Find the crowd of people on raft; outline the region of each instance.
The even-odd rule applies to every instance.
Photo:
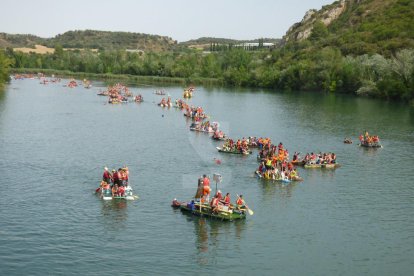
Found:
[[[163,90],[157,90],[153,93],[156,95],[166,95],[165,91]]]
[[[68,84],[66,86],[70,88],[73,88],[78,86],[78,82],[77,84],[76,80],[72,79],[73,80],[70,80]]]
[[[158,106],[165,107],[170,107],[172,106],[171,99],[169,96],[166,101],[165,97],[164,99],[163,97],[160,103],[158,103]]]
[[[212,136],[212,139],[217,140],[225,140],[227,136],[226,135],[224,132],[218,129],[216,130],[215,130]]]
[[[266,138],[261,140],[259,148],[261,149],[258,155],[258,159],[261,163],[256,171],[256,174],[266,179],[281,180],[290,180],[294,181],[301,180],[303,179],[299,176],[295,166],[292,162],[289,162],[289,154],[288,149],[284,148],[283,143],[280,142],[277,146],[272,144],[270,138]],[[296,157],[293,158],[297,158],[297,154],[296,152]]]
[[[243,138],[244,139],[239,139],[235,142],[233,139],[229,138],[225,141],[225,142],[221,148],[222,151],[231,152],[236,152],[245,153],[245,154],[249,153],[249,144],[247,139]]]
[[[191,98],[193,95],[193,93],[195,89],[194,87],[190,87],[186,89],[185,88],[183,95],[184,98]]]
[[[310,153],[306,153],[306,154],[302,160],[299,159],[299,154],[295,153],[293,161],[297,162],[302,161],[304,165],[305,164],[311,165],[326,164],[336,164],[336,154],[331,152],[325,153],[320,152],[317,154],[312,152]]]
[[[270,159],[275,161],[280,161],[280,162],[289,160],[289,153],[287,149],[285,149],[282,142],[280,142],[277,146],[273,144],[270,138],[266,138],[261,140],[259,144],[259,149],[258,159],[262,161]]]
[[[218,131],[219,125],[217,122],[210,123],[210,121],[205,121],[207,122],[195,122],[191,124],[190,129],[190,130],[194,131],[198,131],[212,133]]]
[[[230,193],[226,193],[223,197],[223,194],[219,189],[211,199],[210,198],[211,193],[210,178],[205,174],[198,179],[197,191],[194,198],[199,199],[201,204],[206,205],[207,203],[210,207],[212,213],[217,213],[221,211],[229,211],[234,209],[241,210],[245,209],[246,205],[242,195],[238,196],[235,204],[233,205],[231,201]],[[195,203],[193,199],[189,204],[193,206],[187,206],[193,210]]]
[[[115,84],[117,85],[107,87],[109,88],[104,92],[101,94],[108,95],[109,99],[108,98],[108,103],[113,104],[125,102],[128,102],[128,97],[132,97],[133,96],[132,92],[128,89],[128,87],[119,83]]]
[[[145,101],[144,100],[143,96],[140,94],[138,96],[137,94],[134,98],[134,101],[138,103],[141,102]]]
[[[122,167],[117,170],[113,169],[111,173],[108,168],[105,166],[102,180],[100,186],[103,192],[110,190],[113,197],[122,197],[124,196],[133,189],[129,186],[129,170],[127,166]]]
[[[196,107],[187,105],[185,109],[185,110],[184,116],[191,118],[195,121],[202,121],[202,120],[207,118],[208,117],[204,112],[202,107]]]
[[[380,143],[380,141],[379,136],[375,135],[371,136],[369,135],[368,131],[365,131],[364,135],[361,134],[359,137],[359,140],[361,144],[372,146],[379,145]]]

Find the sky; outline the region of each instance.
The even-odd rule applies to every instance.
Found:
[[[121,31],[151,34],[171,37],[179,42],[205,37],[227,38],[242,40],[247,40],[261,38],[281,38],[293,24],[300,21],[309,9],[319,9],[323,6],[334,2],[334,0],[210,0],[206,1],[192,0],[74,0],[65,1],[54,0],[1,0],[2,14],[0,18],[0,32],[15,34],[31,34],[46,38],[55,36],[71,30],[86,30]]]

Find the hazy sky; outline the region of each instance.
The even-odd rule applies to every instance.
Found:
[[[70,30],[82,30],[89,29],[111,31],[122,31],[135,32],[168,36],[180,42],[201,37],[216,37],[238,39],[251,39],[264,37],[281,38],[292,24],[301,20],[308,9],[319,9],[324,5],[334,2],[334,0],[212,0],[205,1],[193,0],[83,0],[70,0],[66,1],[56,0],[1,0],[2,14],[0,18],[0,32],[38,35],[42,37],[52,37]]]

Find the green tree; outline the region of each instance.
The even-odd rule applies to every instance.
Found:
[[[327,38],[327,37],[329,33],[327,28],[323,22],[319,20],[314,23],[313,28],[311,34],[309,38],[312,41],[316,41]]]
[[[2,86],[4,82],[6,82],[9,78],[9,69],[12,63],[12,60],[8,58],[5,54],[3,50],[0,50],[0,86]]]

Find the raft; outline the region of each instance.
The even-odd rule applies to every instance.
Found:
[[[305,164],[304,167],[306,169],[312,169],[319,168],[332,169],[339,168],[340,166],[340,164],[332,163],[334,164]]]
[[[369,148],[383,148],[383,146],[379,143],[361,143],[357,145],[360,145],[358,146]]]
[[[125,195],[123,196],[114,196],[113,198],[112,194],[111,189],[107,189],[99,188],[99,190],[97,190],[97,193],[100,197],[101,198],[106,201],[109,200],[134,200],[138,198],[138,196],[133,194],[132,189],[128,190],[125,191]]]
[[[220,141],[224,141],[227,140],[227,137],[223,136],[225,137],[218,137],[213,135],[212,138],[214,140]]]
[[[217,213],[212,213],[211,208],[208,204],[202,204],[200,208],[200,203],[194,203],[194,205],[183,201],[180,205],[174,204],[173,203],[172,207],[179,208],[182,212],[197,216],[203,217],[207,217],[220,220],[232,221],[240,219],[246,219],[246,214],[245,210],[240,209],[240,210],[236,209],[228,210],[221,210]]]
[[[293,179],[284,179],[278,178],[280,179],[275,179],[264,176],[258,171],[255,172],[255,173],[258,178],[268,180],[272,180],[286,183],[295,182],[303,181],[303,178],[299,176],[298,176]]]
[[[192,96],[192,92],[187,90],[185,92],[184,90],[183,97],[186,98],[191,98]]]
[[[214,130],[207,130],[199,129],[195,127],[190,127],[190,131],[194,131],[208,133],[214,133]]]
[[[204,114],[199,116],[188,115],[187,113],[182,114],[186,117],[193,119],[193,120],[197,117],[202,120],[209,118],[210,117]]]
[[[163,103],[158,103],[158,106],[163,107],[172,107],[172,103],[168,103],[162,104]]]
[[[303,160],[294,160],[296,161],[291,161],[292,164],[297,166],[301,166],[305,165],[306,162]]]
[[[231,151],[223,150],[222,148],[218,147],[215,148],[219,151],[219,152],[233,154],[239,154],[248,155],[252,153],[252,151],[245,151],[241,152],[237,150]]]

